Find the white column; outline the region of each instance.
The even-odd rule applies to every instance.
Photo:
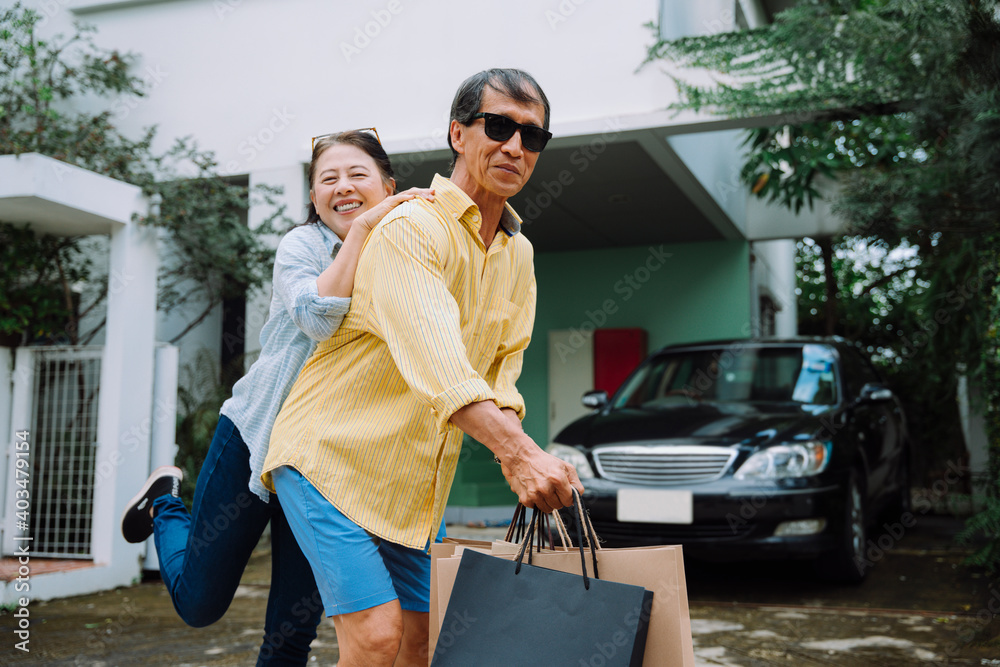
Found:
[[[987,490],[989,459],[989,439],[986,432],[985,412],[987,407],[977,383],[969,379],[963,366],[959,368],[957,393],[957,400],[961,427],[969,458],[969,468],[972,478],[972,495],[973,509],[979,511]]]
[[[798,324],[797,301],[798,297],[796,293],[797,279],[795,269],[796,239],[786,239],[774,242],[776,246],[776,253],[775,270],[778,281],[777,285],[779,290],[777,293],[782,302],[782,307],[776,316],[776,335],[783,337],[790,337],[798,334]]]
[[[174,465],[178,449],[176,442],[176,415],[179,353],[177,347],[163,343],[156,345],[155,354],[153,397],[153,420],[152,424],[149,468],[150,472],[160,466]],[[143,568],[149,570],[159,570],[158,556],[151,537],[146,543],[147,550]]]
[[[761,0],[737,0],[747,21],[748,28],[753,29],[761,27],[768,24],[767,15]]]
[[[126,543],[120,533],[120,517],[125,505],[141,486],[149,472],[152,427],[154,343],[156,304],[157,251],[156,234],[153,229],[132,222],[112,229],[111,240],[105,350],[102,362],[94,507],[93,552],[95,564],[115,563],[116,576],[136,576],[139,571],[139,557],[143,546]]]
[[[286,214],[296,224],[304,222],[306,207],[309,202],[304,166],[298,164],[287,167],[250,173],[251,203],[248,215],[248,223],[251,229],[256,229],[273,211],[270,207],[254,201],[252,190],[255,186],[262,184],[283,188],[282,199],[286,206]],[[249,354],[260,350],[260,332],[267,319],[271,294],[271,287],[269,282],[261,291],[247,295],[245,323],[246,339],[245,350]],[[276,248],[278,240],[277,236],[273,242]],[[287,230],[279,228],[280,233]]]

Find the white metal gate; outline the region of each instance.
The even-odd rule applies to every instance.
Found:
[[[24,383],[30,388],[31,492],[31,512],[28,532],[32,537],[32,555],[65,558],[91,558],[99,389],[102,347],[31,347],[30,380]]]

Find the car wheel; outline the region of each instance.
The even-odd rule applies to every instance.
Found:
[[[871,564],[867,560],[864,553],[867,537],[867,521],[863,491],[860,481],[861,475],[856,469],[850,474],[845,502],[844,519],[837,548],[817,560],[818,571],[824,578],[845,583],[859,583],[864,580]]]

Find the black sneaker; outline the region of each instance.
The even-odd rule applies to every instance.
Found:
[[[153,501],[160,496],[167,495],[179,497],[181,482],[183,478],[183,471],[175,466],[162,466],[154,470],[140,491],[127,505],[122,515],[121,526],[122,534],[128,543],[139,543],[149,538],[153,531],[153,523],[150,511]]]

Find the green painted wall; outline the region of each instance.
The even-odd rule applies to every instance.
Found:
[[[548,374],[548,331],[554,329],[577,329],[639,327],[648,331],[650,351],[672,343],[748,336],[750,315],[749,246],[745,241],[714,242],[537,254],[535,258],[538,304],[532,343],[525,355],[524,366],[518,386],[528,405],[524,429],[540,446],[547,446]],[[463,455],[449,500],[452,505],[473,506],[504,504],[504,497],[516,502],[486,447],[474,443]],[[581,387],[581,394],[592,387]]]

